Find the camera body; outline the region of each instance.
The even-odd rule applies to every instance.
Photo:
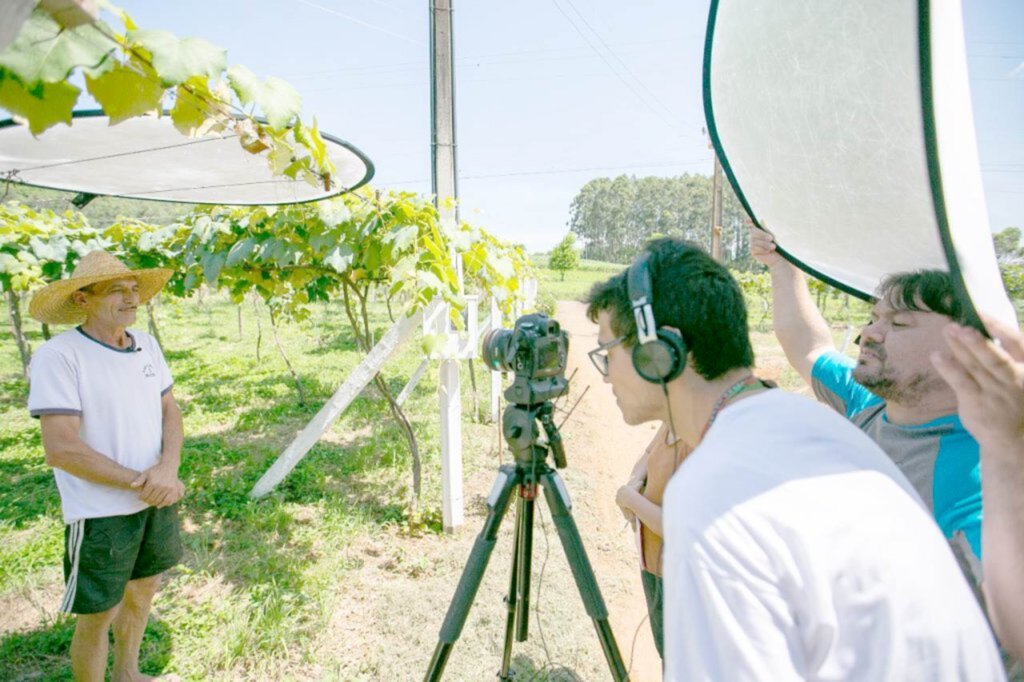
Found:
[[[515,376],[513,383],[505,392],[506,399],[511,403],[522,405],[531,405],[558,398],[568,391],[568,382],[564,375],[567,363],[568,337],[557,321],[540,312],[520,317],[515,323],[513,329],[493,329],[485,336],[482,346],[482,357],[488,367],[497,371],[512,371]]]

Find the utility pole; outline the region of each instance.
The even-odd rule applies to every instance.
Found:
[[[458,221],[458,207],[454,91],[453,27],[451,0],[430,0],[431,130],[432,190],[442,224],[452,233]],[[464,523],[460,380],[460,360],[456,357],[446,357],[441,360],[439,394],[442,484],[442,513],[444,529],[450,532]],[[458,271],[460,291],[462,286],[462,269],[453,247],[450,254]],[[444,328],[450,327],[450,321],[443,319]],[[455,205],[448,204],[449,200],[456,201]]]
[[[712,193],[711,230],[711,255],[717,262],[722,262],[722,250],[721,246],[722,230],[723,197],[722,174],[722,168],[716,152],[714,158],[714,167],[712,181]]]

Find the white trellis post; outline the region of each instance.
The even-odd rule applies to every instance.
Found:
[[[499,400],[502,388],[502,372],[492,370],[490,373],[490,418],[492,423],[497,423],[499,419]],[[497,303],[492,295],[490,310],[490,329],[494,330],[502,327],[502,315]]]
[[[387,360],[412,334],[421,320],[435,317],[440,306],[433,302],[422,312],[400,319],[381,339],[359,365],[348,376],[342,385],[258,481],[250,492],[251,497],[258,498],[269,494],[305,456],[324,433],[369,383]]]
[[[524,306],[526,310],[534,310],[536,306],[536,299],[538,288],[538,280],[532,278],[524,281]]]
[[[444,530],[449,533],[464,523],[464,510],[461,424],[460,365],[459,360],[442,360],[440,371],[439,404],[441,427],[442,518]]]
[[[449,305],[440,306],[439,312],[430,322],[428,333],[444,335],[446,341],[439,354],[441,360],[439,394],[438,392],[441,429],[442,520],[445,530],[450,532],[464,523],[463,467],[461,433],[461,401],[459,376],[461,359],[475,357],[478,332],[478,297],[466,296],[466,334],[460,335],[452,330]]]

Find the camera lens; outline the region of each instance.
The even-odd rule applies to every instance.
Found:
[[[514,367],[510,363],[512,359],[508,357],[510,345],[514,331],[506,329],[494,329],[487,333],[483,339],[481,352],[484,363],[491,369],[497,371],[514,371]]]

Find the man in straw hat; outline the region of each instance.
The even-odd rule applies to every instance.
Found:
[[[76,680],[104,680],[108,654],[108,632],[114,627],[114,680],[150,679],[138,671],[139,647],[161,574],[176,564],[181,556],[176,504],[185,493],[178,472],[183,435],[182,416],[172,394],[172,380],[160,347],[152,336],[127,328],[135,321],[137,308],[158,293],[173,273],[165,269],[130,270],[111,254],[98,250],[83,257],[69,278],[50,284],[35,294],[29,309],[32,317],[49,324],[79,324],[42,345],[32,358],[28,406],[32,416],[39,418],[47,465],[53,467],[66,525],[64,567],[66,590],[60,611],[79,614],[70,652]]]

